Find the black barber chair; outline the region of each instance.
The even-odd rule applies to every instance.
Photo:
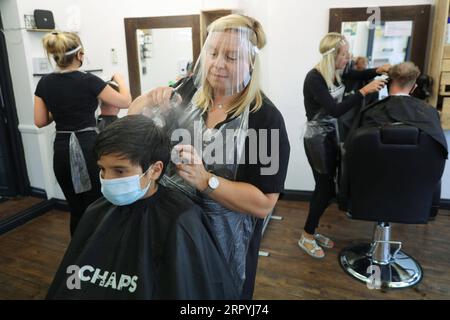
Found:
[[[360,128],[347,148],[345,160],[348,173],[350,212],[351,218],[376,222],[371,244],[361,244],[345,248],[340,254],[340,263],[344,270],[353,277],[368,284],[377,285],[381,288],[403,288],[415,285],[422,279],[422,270],[418,262],[401,250],[401,242],[390,240],[390,223],[424,224],[428,221],[436,189],[440,186],[440,180],[444,170],[445,160],[441,146],[427,134],[414,127],[403,125],[393,125],[385,127]]]

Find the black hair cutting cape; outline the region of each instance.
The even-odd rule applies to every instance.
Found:
[[[384,126],[390,123],[399,122],[415,127],[425,132],[442,146],[443,154],[448,158],[448,148],[445,136],[441,125],[438,111],[433,107],[428,105],[423,101],[410,96],[390,96],[386,98],[363,108],[354,121],[353,126],[345,143],[347,148],[352,141],[357,130],[362,127]]]
[[[47,295],[47,299],[239,299],[239,294],[233,282],[223,255],[208,223],[207,218],[200,208],[185,196],[177,191],[159,186],[157,192],[151,197],[126,206],[116,206],[102,198],[93,203],[86,211],[67,250]]]

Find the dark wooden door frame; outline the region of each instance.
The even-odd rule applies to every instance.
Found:
[[[413,21],[413,28],[411,40],[411,51],[410,60],[412,61],[424,72],[428,36],[430,17],[431,5],[414,5],[412,6],[392,6],[380,7],[380,19],[383,21]],[[330,8],[329,27],[329,32],[337,32],[341,33],[341,22],[366,21],[373,13],[367,13],[367,7],[362,8]]]
[[[139,54],[137,46],[136,31],[138,29],[178,28],[192,27],[193,61],[194,63],[196,61],[200,53],[200,19],[199,15],[185,15],[181,16],[146,17],[134,18],[124,18],[127,53],[128,70],[131,93],[133,100],[141,94],[140,85],[139,58]]]

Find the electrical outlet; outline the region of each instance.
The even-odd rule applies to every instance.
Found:
[[[111,60],[113,64],[117,64],[118,62],[117,50],[114,48],[112,48],[111,51]]]

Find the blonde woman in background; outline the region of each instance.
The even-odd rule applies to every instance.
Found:
[[[48,125],[54,121],[56,125],[56,135],[54,143],[54,154],[53,163],[54,173],[68,203],[71,215],[70,224],[70,233],[73,234],[80,219],[88,205],[100,197],[99,171],[93,156],[93,147],[97,134],[95,130],[96,125],[95,112],[98,105],[98,99],[121,108],[127,108],[131,101],[130,93],[121,75],[114,75],[114,80],[119,86],[119,92],[115,91],[97,76],[80,71],[84,57],[84,50],[80,39],[77,34],[66,32],[54,32],[46,35],[43,40],[43,45],[48,57],[52,56],[57,66],[56,71],[41,78],[35,91],[34,106],[34,121],[36,126],[40,128]]]
[[[336,194],[335,187],[335,179],[338,155],[338,148],[336,131],[337,123],[336,118],[342,115],[356,105],[361,105],[365,96],[371,93],[380,91],[385,85],[385,80],[374,80],[343,101],[345,87],[342,83],[342,73],[350,58],[349,45],[344,36],[338,33],[329,33],[321,40],[319,49],[322,56],[320,63],[313,68],[306,76],[303,89],[305,110],[308,122],[304,141],[305,151],[314,176],[315,188],[310,203],[309,213],[300,239],[297,244],[308,254],[316,258],[323,258],[325,254],[321,247],[332,248],[335,243],[323,235],[316,233],[320,218]],[[372,79],[379,74],[386,73],[389,69],[389,65],[385,65],[376,69],[368,69],[364,71],[350,71],[343,75],[346,79],[358,79],[365,80]]]
[[[354,66],[355,70],[359,71],[363,71],[367,69],[368,65],[368,60],[367,58],[362,56],[357,56],[359,57],[356,57]]]
[[[180,158],[188,162],[176,164],[173,176],[170,166],[165,181],[180,188],[193,197],[207,214],[231,272],[235,283],[243,299],[251,299],[253,294],[263,219],[272,211],[284,186],[289,158],[290,146],[283,118],[280,112],[262,92],[259,85],[260,62],[258,53],[266,43],[265,34],[259,22],[247,16],[234,14],[220,18],[212,23],[208,29],[208,35],[194,70],[193,76],[181,80],[175,87],[180,95],[182,118],[168,124],[175,128],[187,128],[198,138],[203,142],[200,156],[190,142],[174,147]],[[145,113],[146,108],[167,106],[174,89],[165,87],[154,89],[136,99],[130,107],[129,113]],[[231,140],[224,138],[223,148],[227,161],[221,163],[211,160],[206,151],[214,140],[224,137],[227,130],[234,132]],[[268,150],[276,159],[277,171],[266,174],[263,172],[269,165],[259,158],[259,147],[262,145],[268,146]],[[268,133],[265,137],[260,135],[250,144],[247,134],[250,130]],[[200,124],[200,138],[196,134],[192,127],[195,122]],[[233,159],[227,158],[229,154],[240,155]],[[252,157],[258,161],[252,163]]]

